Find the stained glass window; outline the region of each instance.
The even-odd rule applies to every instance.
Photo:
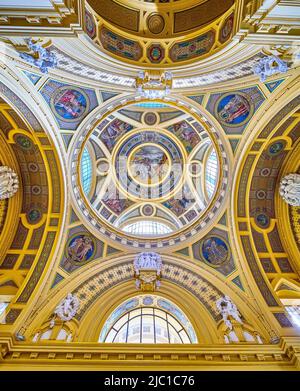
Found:
[[[172,232],[172,229],[168,226],[167,225],[160,222],[148,220],[141,220],[127,225],[123,227],[123,231],[131,234],[140,235],[147,235],[151,236],[160,235],[166,234]]]
[[[216,153],[214,149],[213,149],[210,154],[207,161],[205,173],[205,181],[207,193],[209,197],[210,198],[211,198],[214,192],[216,186],[218,175],[218,163]]]
[[[87,196],[91,189],[92,179],[92,162],[91,157],[87,148],[86,147],[83,151],[82,155],[81,164],[81,177],[82,185],[85,195],[86,193]]]
[[[184,344],[197,343],[197,338],[194,330],[190,322],[180,309],[170,301],[158,296],[151,295],[147,295],[128,300],[117,308],[108,319],[105,324],[100,335],[99,342],[112,343],[147,343],[151,344],[162,343],[173,343]]]

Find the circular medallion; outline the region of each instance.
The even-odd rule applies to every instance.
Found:
[[[155,144],[145,143],[144,145],[140,146],[133,150],[129,157],[129,163],[128,170],[132,178],[137,182],[141,184],[150,185],[150,186],[162,182],[169,173],[170,165],[170,160],[165,150],[161,147]]]
[[[271,170],[268,168],[263,168],[262,170],[261,168],[260,175],[263,177],[267,177],[271,174]]]
[[[189,165],[189,172],[192,177],[199,177],[201,175],[202,167],[201,163],[198,161],[192,161]]]
[[[270,223],[270,218],[264,213],[257,213],[255,217],[255,221],[258,226],[262,228],[268,228]]]
[[[82,89],[76,88],[69,89],[68,85],[57,89],[54,94],[51,98],[50,103],[52,109],[59,119],[68,122],[73,122],[83,118],[89,109],[89,101],[88,97]]]
[[[218,236],[211,236],[206,238],[201,242],[201,246],[200,248],[202,257],[210,266],[217,267],[221,266],[224,263],[229,260],[230,256],[230,252],[228,244],[226,243],[224,239]]]
[[[150,46],[149,47],[147,50],[147,56],[151,63],[159,63],[163,60],[165,55],[165,51],[163,47],[159,44],[154,44]]]
[[[99,175],[104,176],[108,174],[110,168],[110,164],[108,160],[106,158],[102,158],[97,161],[97,171]]]
[[[258,190],[256,193],[256,197],[260,200],[266,199],[267,195],[265,191],[263,190]]]
[[[32,208],[27,214],[27,219],[30,224],[35,224],[39,222],[42,217],[42,212],[37,208]]]
[[[155,210],[153,206],[151,205],[144,205],[141,210],[141,212],[144,216],[148,217],[153,216],[153,215],[155,212]]]
[[[173,192],[175,188],[180,182],[182,178],[183,168],[183,157],[181,151],[176,143],[164,133],[151,131],[144,131],[126,138],[121,145],[116,153],[115,162],[115,175],[123,190],[131,196],[141,199],[159,199]]]
[[[89,37],[93,39],[96,35],[96,27],[94,22],[93,17],[88,11],[85,11],[85,25],[86,31]]]
[[[147,19],[147,25],[150,32],[154,34],[160,34],[163,30],[165,26],[165,21],[163,17],[159,14],[155,13],[152,13]]]
[[[147,112],[149,113],[145,113],[144,118],[143,118],[146,125],[152,126],[156,124],[158,119],[156,114],[151,112]]]
[[[252,115],[254,111],[254,107],[249,98],[245,94],[237,93],[230,93],[220,97],[216,104],[216,116],[224,125],[231,126],[241,126],[247,122]]]
[[[32,194],[35,195],[40,195],[42,191],[41,187],[37,185],[33,185],[31,189]]]
[[[33,147],[33,143],[32,142],[27,136],[18,134],[14,137],[15,141],[22,149],[29,150]]]
[[[269,155],[274,156],[275,156],[281,153],[284,149],[286,145],[286,141],[284,140],[280,141],[277,141],[273,143],[269,146],[268,151]]]
[[[91,236],[86,233],[79,233],[81,234],[76,234],[71,237],[68,242],[66,246],[66,250],[65,251],[67,259],[75,264],[83,264],[91,259],[95,252],[96,248],[95,241]]]
[[[153,303],[153,298],[151,296],[147,296],[143,298],[143,305],[148,306],[148,305],[152,305]]]
[[[38,172],[39,168],[39,167],[36,163],[32,163],[32,162],[28,164],[28,169],[29,171],[34,173]]]

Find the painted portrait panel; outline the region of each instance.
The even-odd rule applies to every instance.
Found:
[[[168,161],[167,155],[163,150],[159,148],[154,145],[147,145],[137,149],[134,153],[130,161],[130,167],[133,177],[136,181],[148,184],[156,183],[162,180],[165,176],[168,171],[169,166]]]
[[[100,138],[101,140],[105,145],[109,151],[111,151],[117,142],[119,138],[127,132],[133,129],[133,126],[125,122],[118,119],[114,119],[103,131],[101,134]]]
[[[205,261],[212,266],[217,267],[221,265],[229,259],[230,254],[229,247],[225,241],[221,238],[217,236],[211,236],[203,240],[201,247],[201,254]]]
[[[250,117],[253,113],[254,109],[253,105],[245,94],[238,93],[230,93],[223,96],[219,99],[216,105],[216,116],[220,121],[220,122],[229,126],[239,126],[245,123]]]
[[[185,121],[181,121],[167,128],[170,131],[178,137],[183,144],[187,152],[190,153],[196,145],[200,142],[200,138],[199,136],[193,128]]]
[[[71,89],[68,87],[62,87],[58,88],[51,100],[51,105],[53,110],[59,118],[65,121],[76,121],[81,118],[85,115],[89,108],[88,102],[88,98],[84,91],[79,89]]]
[[[83,233],[81,234],[77,234],[71,238],[68,242],[66,247],[66,251],[67,259],[77,264],[81,264],[87,262],[93,255],[95,251],[95,244],[93,238],[87,234]]]

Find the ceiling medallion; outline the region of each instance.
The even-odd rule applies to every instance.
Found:
[[[154,34],[160,34],[163,30],[165,26],[165,21],[163,17],[159,14],[157,13],[153,13],[152,15],[151,13],[147,19],[147,25],[150,32]]]
[[[137,92],[143,97],[151,100],[158,99],[163,99],[167,95],[168,95],[172,86],[172,76],[171,72],[165,72],[161,74],[160,72],[150,71],[148,72],[140,71],[136,80],[136,84]]]
[[[180,183],[183,176],[183,168],[184,160],[182,151],[174,141],[166,133],[143,130],[136,134],[129,134],[128,136],[117,150],[116,155],[113,159],[115,163],[115,170],[116,180],[121,186],[123,191],[135,198],[141,199],[160,199],[173,192]]]

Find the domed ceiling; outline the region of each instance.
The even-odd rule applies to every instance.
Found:
[[[73,188],[77,204],[89,222],[99,231],[116,240],[120,239],[124,244],[145,246],[145,243],[151,243],[151,247],[162,245],[158,239],[160,237],[169,245],[197,233],[215,217],[225,193],[220,191],[221,183],[227,180],[227,171],[228,167],[223,146],[217,137],[217,133],[204,117],[198,117],[168,103],[152,102],[128,104],[103,117],[93,126],[87,125],[87,129],[92,128],[80,137],[73,160],[73,165],[77,164],[76,175],[73,175]]]
[[[229,43],[233,34],[236,11],[238,4],[238,0],[200,0],[196,1],[182,0],[177,1],[167,0],[162,2],[157,0],[149,1],[133,0],[135,1],[122,0],[118,2],[111,0],[103,0],[97,1],[89,0],[85,16],[85,31],[94,42],[102,50],[118,59],[139,65],[145,64],[149,65],[170,66],[186,64],[206,57],[216,52]]]

